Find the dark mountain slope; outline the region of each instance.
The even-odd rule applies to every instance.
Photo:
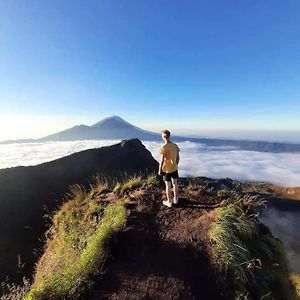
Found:
[[[124,173],[131,174],[140,172],[145,173],[157,170],[158,164],[139,140],[128,140],[112,146],[82,151],[53,161],[30,167],[19,167],[0,170],[0,276],[0,282],[7,274],[14,280],[17,276],[18,253],[25,264],[25,273],[32,270],[33,262],[37,259],[33,253],[33,248],[39,248],[42,244],[38,239],[42,238],[46,228],[46,222],[44,218],[46,211],[52,212],[62,201],[62,197],[68,190],[69,185],[77,183],[86,185],[96,173],[103,174],[106,178],[121,177]]]

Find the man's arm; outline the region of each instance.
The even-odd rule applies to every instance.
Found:
[[[180,159],[179,152],[180,150],[178,146],[177,147],[177,156],[176,160],[177,166],[179,163]]]
[[[165,156],[161,155],[161,160],[159,164],[159,168],[158,173],[160,176],[162,173],[162,167],[164,159],[164,157]]]

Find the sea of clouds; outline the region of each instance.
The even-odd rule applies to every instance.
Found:
[[[227,177],[245,181],[261,181],[268,182],[285,186],[300,186],[300,153],[270,153],[239,150],[238,148],[222,146],[223,147],[210,147],[203,144],[186,141],[178,143],[181,158],[179,168],[180,176],[205,176],[215,178],[223,178]],[[32,143],[17,143],[0,145],[0,168],[35,165],[66,156],[78,151],[110,145],[120,142],[119,140],[82,140],[80,141],[68,141],[54,142]],[[160,159],[159,150],[161,146],[161,142],[156,142],[144,141],[143,143],[156,159]]]

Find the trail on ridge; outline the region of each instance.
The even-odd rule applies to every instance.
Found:
[[[225,299],[217,287],[216,278],[212,268],[209,264],[207,249],[208,238],[207,233],[214,217],[213,211],[203,207],[198,203],[209,200],[199,196],[191,197],[181,188],[180,193],[183,197],[179,199],[179,205],[170,209],[162,205],[164,195],[158,188],[145,188],[133,192],[130,196],[131,202],[128,206],[129,212],[127,227],[118,235],[116,243],[112,247],[112,259],[104,276],[95,286],[93,293],[89,298],[90,300],[103,299],[116,299],[120,300],[127,299],[207,299],[214,300]]]

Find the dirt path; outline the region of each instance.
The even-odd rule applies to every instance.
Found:
[[[131,195],[133,203],[129,205],[130,213],[127,228],[118,236],[117,241],[112,250],[113,259],[105,276],[96,285],[90,300],[103,299],[157,299],[208,299],[212,300],[223,299],[217,288],[214,275],[207,259],[206,250],[207,232],[212,216],[207,209],[199,208],[196,200],[180,199],[180,205],[171,209],[161,205],[162,195],[158,190],[143,190]]]

